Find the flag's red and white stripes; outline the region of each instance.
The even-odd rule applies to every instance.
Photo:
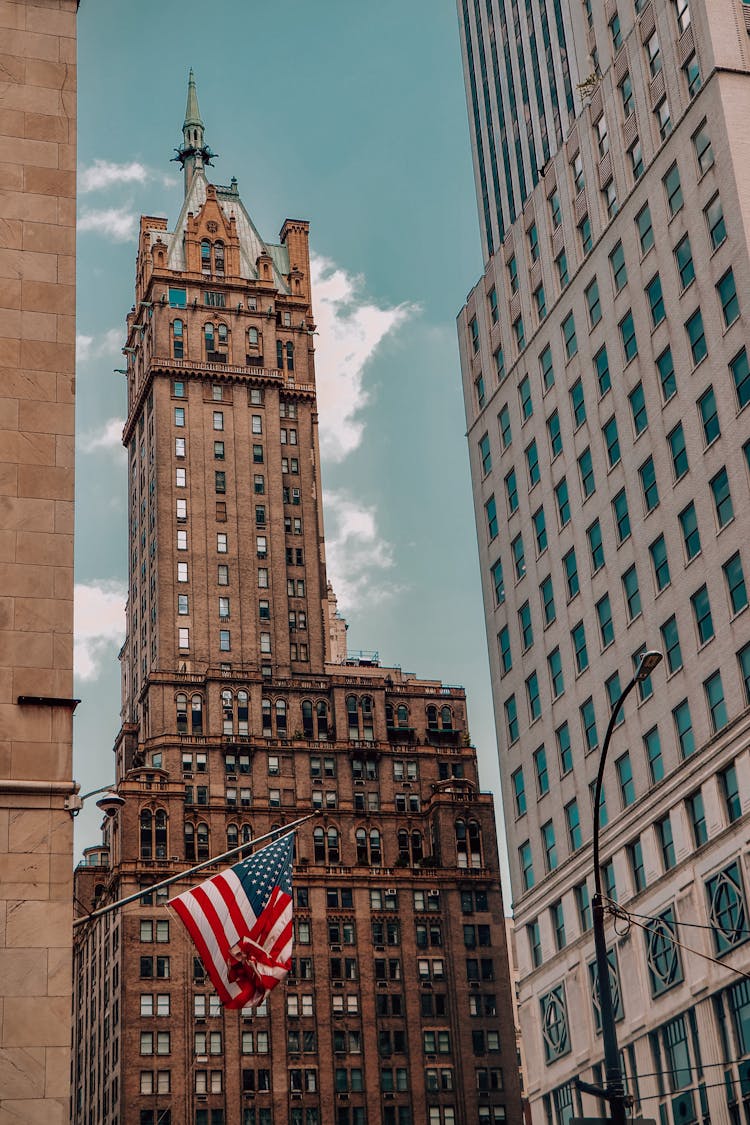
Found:
[[[289,895],[275,886],[267,903],[257,919],[240,880],[231,868],[170,901],[187,928],[220,999],[226,1007],[235,1008],[258,1003],[288,972],[292,946],[292,901]],[[231,967],[237,963],[236,947],[240,947],[244,938],[261,947],[266,956],[254,962],[255,973],[231,973],[236,979],[230,977]]]

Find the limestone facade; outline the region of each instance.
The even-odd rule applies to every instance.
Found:
[[[76,0],[8,0],[0,5],[0,140],[0,508],[0,1120],[59,1125],[68,1120],[72,921],[72,819],[64,804],[72,791],[72,745],[75,255],[76,63]]]

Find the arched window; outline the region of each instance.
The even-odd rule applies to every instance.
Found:
[[[409,719],[407,705],[402,704],[398,706],[397,713],[398,726],[402,728],[408,727]]]
[[[252,831],[251,826],[247,824],[243,824],[240,829],[240,836],[242,844],[249,844],[252,839]],[[241,853],[241,858],[248,858],[252,853],[252,848],[248,848]]]
[[[167,859],[167,812],[163,809],[158,809],[154,816],[154,825],[155,859]]]
[[[254,327],[250,327],[248,330],[248,345],[251,350],[255,350],[259,348],[259,334],[258,329]]]
[[[277,340],[276,344],[277,356],[277,368],[283,368],[283,343],[281,340]]]
[[[389,729],[394,727],[394,710],[392,702],[387,702],[385,706],[386,721],[386,725]]]
[[[372,699],[365,695],[361,700],[361,705],[363,729],[363,737],[365,741],[373,741],[374,737],[373,720],[373,708]]]
[[[338,830],[332,826],[327,829],[327,841],[328,863],[340,863],[339,836]]]
[[[195,862],[195,830],[194,825],[187,820],[184,825],[184,835],[185,857],[185,861]]]
[[[197,857],[198,861],[206,860],[210,858],[209,841],[209,831],[208,826],[204,821],[198,824],[196,833],[197,841]]]
[[[215,331],[214,326],[211,322],[204,324],[204,337],[206,354],[213,353],[215,350]]]
[[[271,700],[264,698],[261,705],[262,711],[262,733],[264,737],[271,737],[273,732],[272,727],[272,719]]]
[[[437,708],[433,705],[427,706],[427,721],[428,729],[433,730],[438,729],[438,715]]]
[[[367,840],[367,834],[364,828],[356,829],[355,835],[357,862],[358,865],[366,865],[369,861],[369,856]]]
[[[479,825],[476,821],[470,820],[468,826],[468,838],[470,865],[473,868],[482,868],[482,847],[481,830]]]
[[[302,729],[303,737],[310,739],[314,738],[313,709],[312,701],[307,700],[302,701]]]
[[[457,858],[457,866],[460,868],[468,868],[469,864],[468,861],[467,834],[466,825],[463,819],[458,819],[455,823],[455,834]]]
[[[248,692],[242,689],[237,692],[237,719],[238,733],[241,735],[248,735],[249,731],[249,699]]]
[[[451,709],[448,705],[441,708],[441,725],[444,730],[453,730],[453,718]]]
[[[285,737],[287,732],[287,703],[283,700],[277,700],[275,705],[276,717],[276,732],[278,737]]]
[[[182,359],[184,355],[184,334],[183,321],[180,319],[175,319],[172,324],[173,346],[173,354],[174,358]]]
[[[292,371],[294,370],[294,343],[290,341],[285,344],[287,370]]]
[[[223,731],[224,735],[232,735],[234,726],[233,717],[233,701],[232,692],[228,689],[224,689],[221,694],[223,722]]]
[[[328,740],[329,728],[328,705],[325,701],[321,700],[316,705],[317,727],[317,735],[320,740]]]
[[[322,827],[316,827],[313,832],[314,854],[314,860],[317,862],[325,862],[325,834]]]
[[[370,847],[370,863],[374,866],[380,866],[382,862],[381,838],[379,830],[373,828],[370,831],[369,837]]]
[[[198,694],[194,694],[191,699],[191,733],[194,735],[201,735],[203,731],[202,696]]]
[[[218,346],[219,350],[226,351],[228,344],[228,332],[227,325],[223,323],[219,323],[217,332],[218,338]]]
[[[153,819],[151,809],[142,809],[140,816],[140,857],[143,859],[153,859]]]
[[[413,830],[411,834],[411,854],[412,864],[417,864],[423,859],[423,840],[421,832],[417,830]]]
[[[405,829],[400,829],[397,834],[398,848],[398,859],[403,863],[408,863],[410,858],[409,845],[409,832]]]
[[[225,256],[224,243],[221,241],[216,241],[213,246],[214,256],[214,272],[217,274],[223,274],[225,271]]]
[[[179,735],[187,735],[187,698],[186,694],[180,693],[176,696],[176,709],[177,731]]]
[[[227,851],[238,846],[239,840],[238,827],[234,824],[227,824]]]
[[[349,696],[346,700],[346,705],[348,721],[348,739],[359,740],[359,718],[358,714],[357,701],[355,696]]]
[[[211,244],[209,240],[205,239],[201,241],[201,271],[204,273],[211,273]]]

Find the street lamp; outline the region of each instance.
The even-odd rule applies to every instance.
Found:
[[[112,817],[125,803],[125,799],[112,790],[112,786],[104,786],[80,795],[74,792],[66,801],[65,807],[75,818],[81,810],[87,798],[100,794],[105,794],[96,803],[97,807],[101,809],[107,817]]]
[[[642,655],[634,675],[619,696],[613,703],[600,757],[594,793],[593,857],[595,892],[593,900],[593,923],[605,1069],[605,1089],[581,1083],[579,1087],[606,1099],[610,1105],[611,1119],[616,1125],[626,1125],[626,1098],[618,1048],[604,926],[606,908],[602,894],[599,839],[602,784],[607,755],[613,731],[625,700],[636,684],[643,683],[662,659],[662,652],[647,649]]]

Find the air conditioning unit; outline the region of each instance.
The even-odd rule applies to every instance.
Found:
[[[385,1100],[393,1100],[394,1098],[394,1093],[390,1092],[387,1092],[383,1094],[384,1101]]]
[[[398,893],[396,888],[387,888],[385,891],[385,895],[388,896],[394,896]]]
[[[180,857],[178,856],[172,856],[171,858],[171,862],[178,862],[180,861]]]
[[[331,944],[330,947],[331,952],[336,952],[340,953],[342,950],[342,946],[338,944]]]

